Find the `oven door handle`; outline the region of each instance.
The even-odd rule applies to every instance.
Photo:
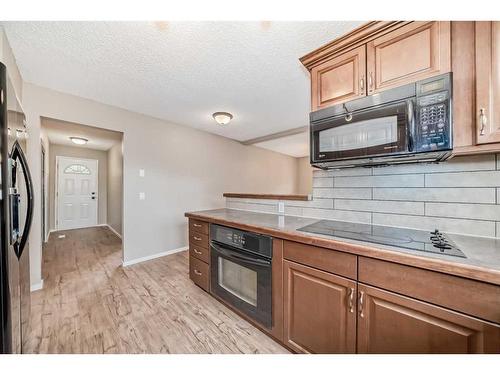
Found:
[[[271,262],[269,261],[264,260],[252,257],[246,256],[242,254],[227,250],[216,244],[212,242],[211,247],[218,253],[219,253],[228,258],[231,259],[242,261],[248,264],[251,264],[261,266],[267,266],[271,265]]]

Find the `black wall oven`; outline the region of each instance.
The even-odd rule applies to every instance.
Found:
[[[244,314],[268,328],[272,328],[272,237],[212,224],[210,228],[211,240],[211,273],[210,288],[212,293]]]
[[[378,165],[424,161],[443,161],[451,155],[452,145],[452,77],[449,73],[438,76],[324,109],[311,113],[310,120],[311,164],[322,169]]]

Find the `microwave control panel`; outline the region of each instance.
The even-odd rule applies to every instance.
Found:
[[[416,116],[417,120],[416,127],[416,142],[415,147],[417,152],[440,150],[452,149],[451,128],[451,97],[450,99],[451,88],[449,82],[444,76],[435,80],[417,84],[417,105]]]

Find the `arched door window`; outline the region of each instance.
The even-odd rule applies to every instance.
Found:
[[[90,169],[85,166],[86,165],[78,164],[72,164],[65,168],[64,173],[67,174],[81,174],[90,175],[91,173]]]

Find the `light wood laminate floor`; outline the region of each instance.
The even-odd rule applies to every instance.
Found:
[[[30,335],[25,340],[24,351],[28,353],[287,353],[288,351],[197,287],[189,280],[187,252],[183,252],[127,267],[122,267],[121,240],[105,227],[90,228],[52,233],[43,250],[43,270],[44,286],[43,290],[32,293],[32,308],[30,324]],[[64,239],[57,238],[59,234],[66,234]]]

